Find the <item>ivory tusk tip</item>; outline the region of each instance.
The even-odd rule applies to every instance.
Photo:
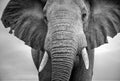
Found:
[[[89,63],[87,63],[85,65],[87,70],[88,68],[89,70]]]
[[[44,55],[39,68],[39,72],[41,72],[44,68],[48,60],[48,53],[45,51]]]
[[[41,66],[40,68],[39,66],[39,72],[43,71],[42,70]]]
[[[82,55],[83,59],[86,69],[89,69],[89,61],[88,54],[86,48],[83,48],[82,51]]]

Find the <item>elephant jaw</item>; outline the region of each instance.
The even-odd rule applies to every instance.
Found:
[[[88,54],[86,48],[83,48],[81,52],[82,52],[82,56],[86,69],[89,69],[89,61]],[[39,68],[39,72],[41,72],[44,68],[47,63],[48,59],[48,53],[45,51],[44,55]]]

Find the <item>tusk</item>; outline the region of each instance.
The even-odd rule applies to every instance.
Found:
[[[45,51],[44,55],[39,68],[39,72],[41,72],[45,66],[48,60],[48,53]]]
[[[86,48],[83,48],[82,50],[82,54],[83,60],[85,64],[86,69],[89,69],[89,61],[88,54]]]

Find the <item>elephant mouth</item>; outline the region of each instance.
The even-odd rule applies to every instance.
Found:
[[[89,60],[87,50],[86,48],[83,48],[81,52],[82,56],[86,69],[89,69]],[[39,72],[41,72],[44,68],[48,60],[48,53],[45,51],[44,55],[39,68]]]

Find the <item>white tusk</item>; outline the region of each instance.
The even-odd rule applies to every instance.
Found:
[[[89,69],[89,61],[88,54],[86,48],[83,48],[82,51],[82,57],[85,64],[86,69]]]
[[[45,51],[44,55],[39,68],[39,72],[41,72],[45,66],[48,60],[48,53]]]

